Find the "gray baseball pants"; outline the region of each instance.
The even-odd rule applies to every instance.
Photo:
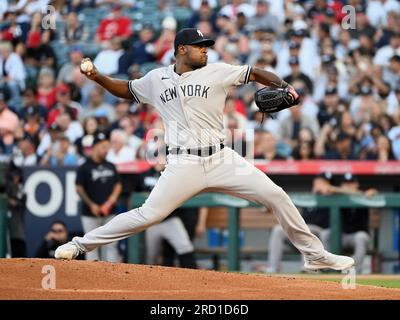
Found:
[[[207,157],[186,154],[174,155],[168,155],[166,168],[144,204],[140,207],[118,215],[105,225],[89,232],[82,237],[74,237],[73,242],[84,252],[93,250],[98,247],[136,234],[161,221],[183,203],[195,195],[204,191],[222,192],[249,200],[271,208],[290,240],[298,250],[310,260],[319,259],[324,256],[324,248],[320,240],[314,235],[310,231],[299,212],[283,189],[275,184],[270,178],[230,148],[226,148]]]

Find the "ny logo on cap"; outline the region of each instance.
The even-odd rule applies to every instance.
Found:
[[[197,32],[199,35],[200,36],[203,38],[204,38],[204,36],[200,30],[197,30]]]

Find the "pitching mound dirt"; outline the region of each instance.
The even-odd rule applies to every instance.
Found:
[[[174,299],[200,299],[204,300],[215,299],[245,300],[250,299],[276,300],[285,299],[400,299],[400,289],[389,289],[377,287],[357,285],[356,289],[344,290],[339,283],[326,282],[319,280],[261,275],[250,275],[200,270],[192,270],[141,265],[107,263],[103,262],[75,261],[62,261],[46,259],[0,259],[0,299],[140,299],[151,300]],[[46,285],[52,285],[51,281],[43,281],[43,277],[50,276],[46,270],[55,271],[55,289],[42,289],[42,281]]]

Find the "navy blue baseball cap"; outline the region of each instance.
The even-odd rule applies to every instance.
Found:
[[[195,28],[184,28],[177,33],[175,37],[174,44],[174,48],[175,50],[174,55],[176,55],[179,45],[195,45],[202,44],[208,47],[215,45],[215,41],[211,39],[205,38],[201,31]]]

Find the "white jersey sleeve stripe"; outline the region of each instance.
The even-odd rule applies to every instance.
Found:
[[[134,99],[137,103],[140,103],[140,101],[135,93],[131,84],[132,84],[132,80],[131,79],[128,83],[129,90],[131,93]]]
[[[248,65],[248,69],[245,76],[244,84],[247,84],[249,81],[250,76],[251,72],[251,69],[253,69],[249,66]]]

